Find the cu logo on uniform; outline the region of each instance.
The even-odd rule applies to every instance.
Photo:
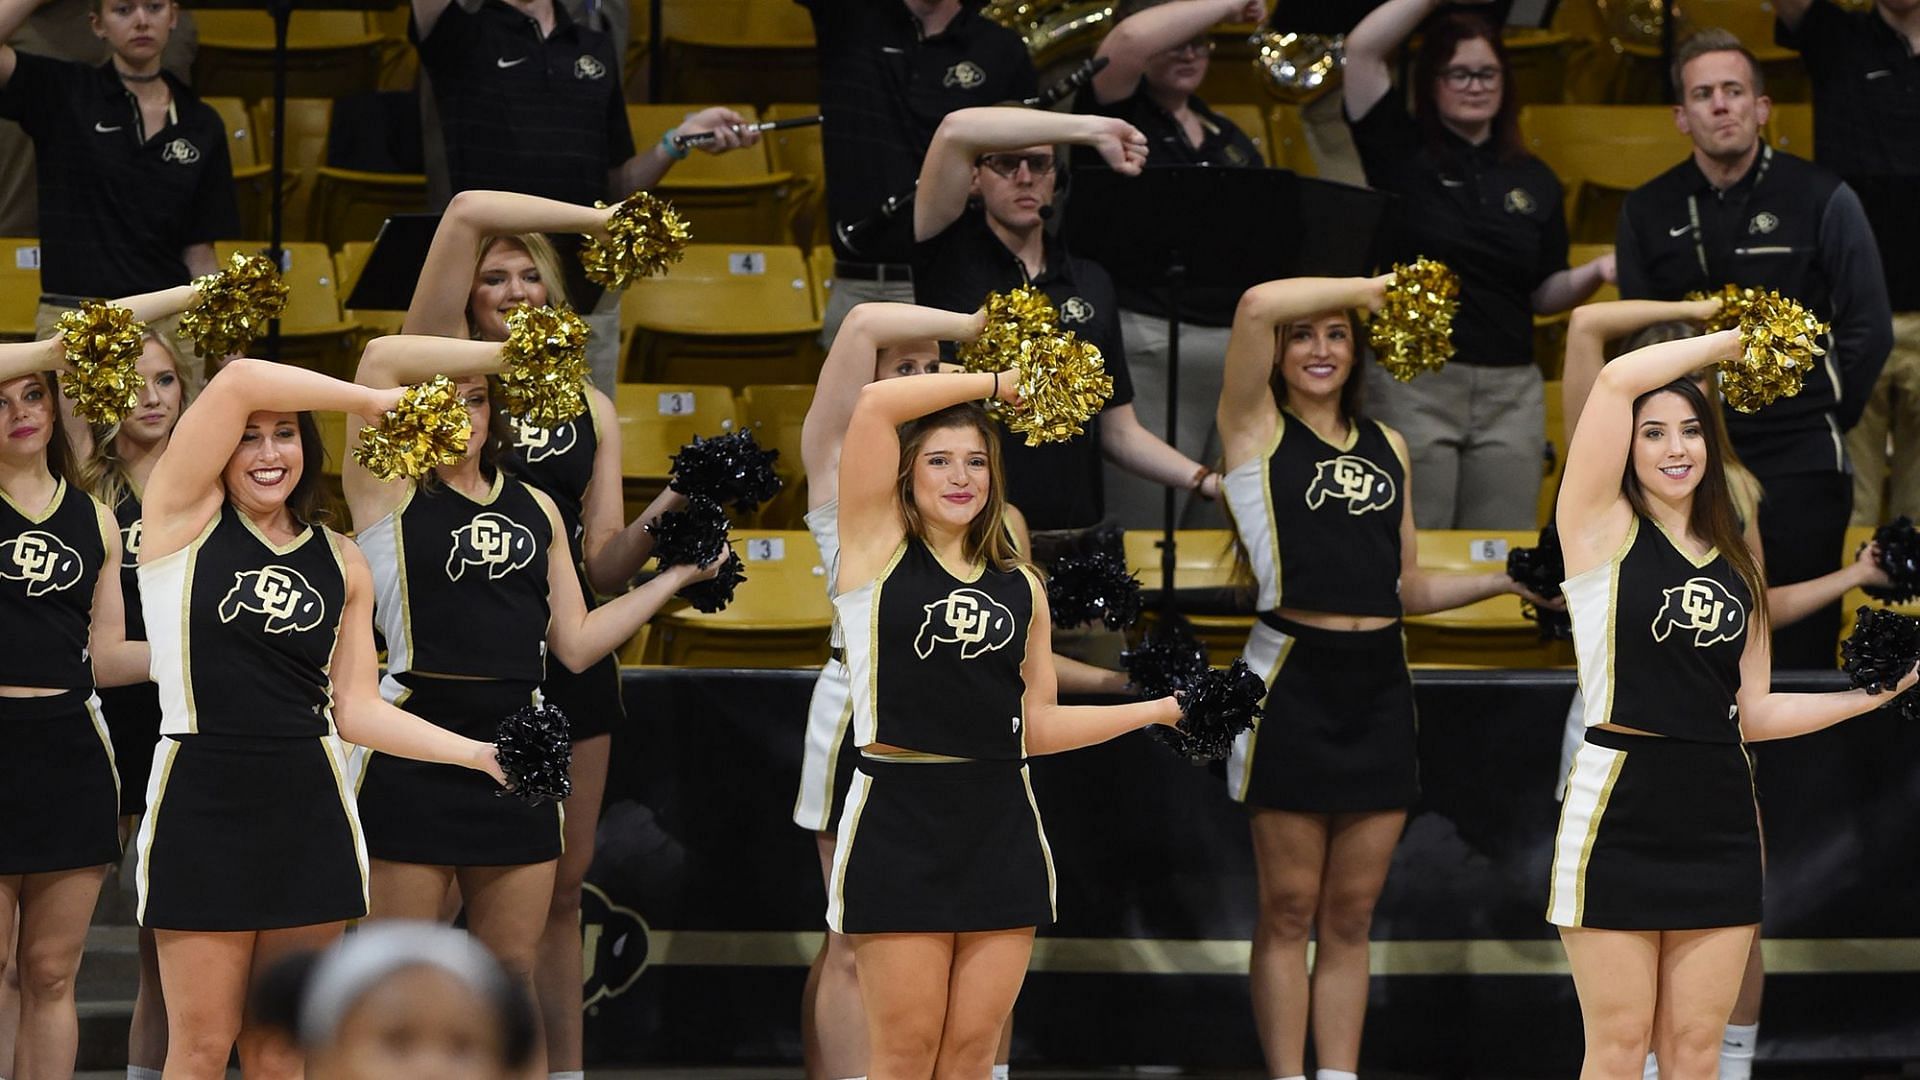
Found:
[[[577,443],[577,429],[570,424],[549,428],[530,423],[515,421],[516,444],[529,464],[564,455],[570,452]]]
[[[122,564],[124,568],[132,569],[137,567],[137,560],[143,536],[143,524],[141,519],[137,519],[122,530],[123,548],[123,559]]]
[[[1739,638],[1748,616],[1744,607],[1719,581],[1705,577],[1695,577],[1676,587],[1663,590],[1663,604],[1653,621],[1652,633],[1655,641],[1664,642],[1675,630],[1694,631],[1693,645],[1702,647]]]
[[[979,65],[971,61],[963,61],[948,69],[943,79],[943,86],[972,89],[981,85],[986,80],[985,72]]]
[[[33,597],[70,588],[80,582],[82,561],[79,554],[65,544],[59,537],[47,532],[35,530],[26,532],[0,545],[0,578],[24,582],[27,596]]]
[[[1392,505],[1396,492],[1394,481],[1385,471],[1369,460],[1353,455],[1342,455],[1316,463],[1316,474],[1304,497],[1309,510],[1318,510],[1329,499],[1345,502],[1348,514],[1356,516],[1370,511],[1386,509]]]
[[[605,76],[607,71],[606,66],[595,57],[588,55],[582,55],[576,62],[574,72],[577,79],[588,80],[597,80]]]
[[[502,515],[489,512],[480,515],[452,531],[452,546],[445,569],[451,581],[460,581],[468,565],[485,566],[489,580],[496,580],[527,565],[532,560],[535,544],[531,531],[524,526]]]
[[[1060,320],[1061,324],[1072,323],[1084,323],[1089,321],[1095,316],[1095,307],[1081,296],[1072,296],[1060,305]]]
[[[1005,647],[1012,639],[1015,626],[1012,612],[987,594],[977,589],[964,588],[954,590],[942,599],[925,605],[923,622],[916,635],[915,652],[920,659],[927,660],[940,642],[958,644],[961,659],[970,660],[982,654]]]
[[[220,603],[218,613],[222,623],[231,623],[244,610],[264,615],[264,630],[268,633],[306,632],[319,625],[325,613],[324,603],[301,573],[291,568],[279,565],[235,573],[234,583]]]

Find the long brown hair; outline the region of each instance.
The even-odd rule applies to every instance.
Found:
[[[1004,470],[998,433],[982,407],[974,403],[961,403],[909,422],[901,427],[896,495],[909,537],[925,539],[925,527],[913,498],[913,470],[923,446],[934,433],[945,430],[970,429],[980,433],[988,460],[989,486],[985,503],[970,522],[963,543],[963,555],[970,564],[986,562],[999,572],[1011,571],[1025,561],[1014,548],[1004,524],[1006,508]]]
[[[92,451],[78,466],[80,484],[111,509],[133,490],[131,476],[116,444],[121,424],[117,423],[92,425]],[[169,336],[150,330],[143,337],[143,346],[148,343],[158,344],[168,356],[180,393],[180,402],[173,419],[175,426],[191,401],[193,388],[184,375],[184,361],[178,349]]]
[[[1637,396],[1633,404],[1634,438],[1638,437],[1639,416],[1644,405],[1658,395],[1671,393],[1682,397],[1692,408],[1701,425],[1708,452],[1700,482],[1693,492],[1687,531],[1718,549],[1744,581],[1753,597],[1753,607],[1764,625],[1767,616],[1766,583],[1753,552],[1747,546],[1726,465],[1732,455],[1722,414],[1689,376]],[[1628,454],[1620,487],[1636,516],[1654,520],[1647,497],[1635,470],[1632,452]]]
[[[1429,151],[1442,148],[1444,125],[1438,110],[1434,86],[1461,43],[1478,39],[1488,42],[1501,72],[1500,105],[1491,125],[1491,142],[1499,159],[1509,161],[1526,154],[1518,125],[1518,95],[1512,84],[1512,66],[1500,34],[1487,20],[1477,15],[1456,12],[1428,22],[1424,27],[1421,46],[1415,58],[1412,77],[1415,114]]]

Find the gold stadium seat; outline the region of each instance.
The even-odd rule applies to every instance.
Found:
[[[253,128],[253,118],[243,100],[237,97],[215,97],[202,99],[220,115],[225,128],[242,230],[245,235],[267,235],[270,230],[271,167],[269,160],[263,159]]]
[[[1774,147],[1806,159],[1812,159],[1815,151],[1815,131],[1812,105],[1803,103],[1779,103],[1772,107],[1767,132],[1769,140]]]
[[[358,327],[341,313],[332,255],[323,244],[297,242],[286,244],[283,277],[289,287],[287,307],[281,319],[280,360],[345,378],[351,378],[357,357],[354,350]],[[216,257],[224,263],[234,252],[259,253],[266,249],[265,241],[220,241],[215,244]],[[264,340],[255,344],[256,351],[264,348]]]
[[[331,245],[374,238],[387,218],[401,213],[418,213],[426,208],[426,177],[422,174],[403,174],[344,169],[321,165],[316,167],[307,216],[307,238]]]
[[[235,169],[255,164],[260,160],[256,150],[256,142],[252,134],[253,121],[243,100],[237,97],[216,97],[203,98],[204,102],[217,112],[225,127],[231,163]]]
[[[835,262],[830,243],[822,242],[814,247],[808,255],[808,266],[810,274],[810,283],[817,315],[824,320],[828,308],[833,282]]]
[[[1852,633],[1857,609],[1862,606],[1875,608],[1888,607],[1908,615],[1920,617],[1920,601],[1911,601],[1901,604],[1888,605],[1869,596],[1861,589],[1851,589],[1841,599],[1843,617],[1839,641],[1843,641]],[[1856,557],[1860,549],[1871,541],[1876,527],[1870,526],[1850,526],[1846,533],[1843,554],[1845,561],[1850,562]],[[1838,642],[1836,642],[1836,664],[1838,661]]]
[[[722,611],[704,614],[688,606],[669,609],[652,620],[643,660],[676,666],[773,668],[821,665],[827,659],[832,606],[826,595],[824,565],[809,532],[802,530],[735,530],[731,544],[744,563],[745,580],[738,585],[733,602]]]
[[[668,0],[662,12],[665,61],[663,92],[666,101],[709,101],[742,100],[759,105],[776,100],[818,98],[819,76],[811,21],[805,9],[787,0]]]
[[[1508,92],[1515,94],[1518,101],[1534,103],[1558,103],[1565,100],[1568,67],[1576,42],[1571,34],[1552,29],[1531,29],[1507,27],[1502,36],[1512,75],[1512,85]]]
[[[315,240],[310,222],[310,209],[318,171],[326,161],[332,106],[331,100],[316,98],[290,98],[286,103],[285,118],[287,134],[285,161],[287,187],[283,205],[284,235],[289,238]],[[253,127],[261,160],[270,162],[278,133],[274,128],[271,100],[256,102],[253,108]]]
[[[1572,650],[1564,643],[1543,644],[1539,639],[1537,624],[1523,617],[1518,596],[1501,595],[1450,611],[1408,617],[1405,622],[1409,661],[1417,663],[1481,667],[1537,668],[1572,664]],[[1504,572],[1509,549],[1534,545],[1538,534],[1527,531],[1471,530],[1421,530],[1418,534],[1420,566],[1433,571],[1465,573]]]
[[[1274,167],[1289,169],[1303,176],[1318,176],[1318,165],[1307,137],[1299,105],[1282,104],[1273,106],[1268,112],[1267,135],[1268,158]]]
[[[1232,104],[1210,105],[1215,112],[1238,127],[1253,141],[1261,156],[1261,164],[1270,165],[1276,164],[1269,139],[1268,126],[1260,104]]]
[[[290,26],[287,55],[287,83],[289,95],[333,98],[374,91],[379,80],[382,37],[368,15],[362,12],[295,10]],[[194,65],[194,87],[203,94],[236,96],[255,101],[272,94],[274,48],[272,19],[263,12],[200,9],[195,12],[200,42]]]
[[[361,343],[374,336],[399,333],[404,320],[404,312],[348,309],[344,306],[373,248],[372,241],[351,241],[342,245],[333,255],[336,272],[337,294],[343,306],[343,316],[361,328]]]
[[[371,27],[379,36],[380,73],[378,82],[380,90],[404,92],[416,89],[419,68],[418,52],[408,39],[412,5],[401,3],[380,11],[370,12]]]
[[[35,238],[0,238],[0,340],[29,341],[35,338],[35,324],[40,293],[39,258],[39,240]]]
[[[620,430],[625,497],[629,520],[663,489],[670,477],[671,457],[696,435],[711,437],[732,430],[737,422],[732,389],[713,385],[642,383],[617,383],[614,401]]]
[[[1620,207],[1627,193],[1684,160],[1691,151],[1691,142],[1675,128],[1672,110],[1667,106],[1545,105],[1523,107],[1518,120],[1526,147],[1554,170],[1568,191],[1568,221],[1572,241],[1610,244],[1615,237]]]
[[[1229,23],[1215,26],[1210,33],[1213,50],[1207,73],[1196,93],[1211,107],[1220,112],[1222,105],[1242,104],[1264,106],[1274,99],[1262,73],[1253,65],[1258,50],[1251,38],[1258,28],[1251,24]],[[1248,134],[1253,135],[1255,130],[1248,128]]]
[[[692,239],[701,242],[783,243],[788,241],[788,205],[797,187],[793,173],[770,167],[767,146],[764,140],[755,146],[715,155],[693,148],[686,159],[677,163],[652,190],[672,202],[688,221]],[[660,104],[626,106],[635,146],[642,149],[655,145],[689,113],[707,107],[702,105]],[[758,115],[750,105],[730,106],[748,122],[758,122]]]
[[[772,528],[801,528],[807,505],[807,483],[802,452],[801,437],[804,420],[816,387],[812,384],[761,384],[746,386],[738,397],[739,423],[752,433],[761,447],[779,451],[774,468],[784,482],[783,490],[760,510],[757,525]]]
[[[626,378],[660,382],[716,383],[738,388],[755,383],[810,383],[817,377],[820,353],[816,340],[821,325],[806,261],[797,247],[714,244],[690,244],[682,261],[670,266],[665,274],[640,281],[622,296],[623,318],[635,327],[625,364]]]
[[[817,125],[764,133],[771,169],[793,174],[796,180],[789,224],[792,237],[804,248],[814,248],[828,244],[832,235],[824,200],[825,180],[822,128]],[[762,116],[770,121],[819,115],[820,105],[783,103],[769,106]]]
[[[1176,590],[1228,590],[1245,583],[1235,581],[1235,539],[1231,530],[1212,529],[1204,530],[1175,530],[1176,558],[1174,581]],[[1243,651],[1254,620],[1251,614],[1187,614],[1197,637],[1208,647],[1212,664],[1224,666]],[[1162,581],[1161,552],[1157,545],[1164,534],[1159,530],[1126,530],[1122,543],[1128,566],[1147,590],[1159,590]],[[1138,630],[1143,633],[1155,622],[1155,612],[1147,611]]]

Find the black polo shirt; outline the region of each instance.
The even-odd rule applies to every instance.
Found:
[[[1148,166],[1204,166],[1228,168],[1265,168],[1255,141],[1233,123],[1210,109],[1197,95],[1189,98],[1190,107],[1200,120],[1203,136],[1198,146],[1189,144],[1180,122],[1148,94],[1143,79],[1132,96],[1102,105],[1091,87],[1082,90],[1075,100],[1075,112],[1111,116],[1128,121],[1146,137],[1149,145]],[[1184,323],[1217,327],[1230,326],[1240,295],[1239,289],[1191,288],[1182,291],[1181,318]],[[1165,307],[1158,289],[1122,286],[1119,295],[1123,308],[1164,318]],[[1073,157],[1076,167],[1107,167],[1103,159],[1092,148],[1076,146]]]
[[[1858,199],[1837,176],[1807,161],[1763,146],[1749,172],[1723,192],[1712,187],[1691,157],[1627,196],[1617,235],[1618,283],[1622,297],[1676,300],[1693,291],[1713,292],[1728,284],[1774,289],[1795,299],[1833,325],[1822,365],[1809,374],[1800,393],[1750,414],[1727,411],[1729,433],[1744,462],[1761,477],[1846,469],[1843,432],[1856,423],[1892,344],[1891,315],[1876,246]]]
[[[41,240],[41,286],[46,293],[88,297],[126,296],[185,284],[191,278],[182,256],[188,246],[237,237],[240,227],[224,124],[217,113],[170,74],[162,73],[174,97],[168,125],[142,139],[140,107],[108,63],[96,66],[16,52],[16,70],[0,93],[0,117],[19,122],[35,143]]]
[[[1036,96],[1037,78],[1023,40],[1014,32],[985,19],[967,3],[940,34],[923,38],[919,23],[901,0],[795,0],[811,10],[820,66],[827,209],[833,223],[869,219],[887,199],[912,191],[934,132],[946,114],[963,108],[1001,104]],[[888,225],[866,234],[856,254],[834,240],[835,256],[857,262],[909,263],[913,257],[912,214],[900,213]]]
[[[1816,133],[1814,161],[1845,178],[1861,198],[1878,239],[1894,310],[1920,311],[1920,214],[1914,206],[1920,186],[1920,58],[1911,50],[1905,37],[1889,26],[1876,9],[1854,12],[1843,10],[1827,0],[1814,0],[1794,30],[1776,23],[1776,41],[1799,51],[1811,79]]]
[[[1041,274],[1029,281],[1024,265],[989,228],[984,211],[975,205],[939,234],[917,245],[913,262],[916,299],[921,305],[962,312],[976,311],[990,294],[1029,284],[1040,288],[1059,309],[1061,326],[1100,348],[1115,389],[1107,408],[1132,403],[1134,394],[1118,321],[1118,305],[1112,280],[1100,264],[1069,254],[1054,237],[1046,240],[1046,262]],[[1105,513],[1099,419],[1095,416],[1081,436],[1064,442],[1027,447],[1024,436],[1002,430],[1001,444],[1010,502],[1024,512],[1033,530],[1079,528],[1098,524]]]
[[[536,21],[500,0],[484,0],[475,11],[451,2],[423,41],[415,23],[409,28],[432,83],[443,133],[451,192],[472,189],[505,190],[585,205],[609,196],[609,173],[634,155],[614,44],[604,33],[577,24],[561,4],[554,5],[554,31],[543,40]]]
[[[1440,147],[1431,149],[1397,91],[1386,94],[1363,118],[1346,117],[1371,188],[1397,194],[1393,249],[1396,262],[1424,255],[1452,267],[1460,281],[1460,307],[1453,323],[1454,363],[1495,367],[1533,364],[1533,292],[1549,277],[1568,266],[1568,238],[1561,185],[1549,167],[1532,155],[1521,153],[1502,158],[1491,138],[1476,147],[1449,131],[1442,133]]]

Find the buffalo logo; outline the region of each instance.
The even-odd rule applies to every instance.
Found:
[[[986,77],[984,70],[977,64],[971,61],[962,61],[947,70],[943,79],[943,86],[965,89],[973,89],[983,84]]]
[[[586,80],[597,80],[603,78],[607,72],[606,66],[595,57],[588,55],[583,55],[576,61],[574,72],[577,79]]]
[[[1764,211],[1754,215],[1749,224],[1749,233],[1753,235],[1764,235],[1773,233],[1780,226],[1780,220],[1774,213]]]
[[[163,161],[185,165],[193,164],[200,159],[200,151],[186,138],[176,138],[165,145],[160,156]]]
[[[1748,619],[1744,606],[1719,581],[1705,577],[1693,577],[1680,586],[1663,590],[1664,601],[1652,624],[1652,635],[1657,642],[1664,642],[1675,629],[1694,632],[1693,644],[1699,648],[1739,638]]]
[[[122,567],[130,569],[137,567],[138,556],[142,542],[143,532],[142,520],[137,519],[122,529],[123,551]]]
[[[571,423],[550,429],[532,423],[516,422],[516,446],[529,464],[566,455],[576,446],[578,437],[577,430]]]
[[[1224,150],[1224,156],[1229,164],[1236,167],[1244,167],[1250,164],[1251,159],[1244,149],[1236,145],[1228,145]]]
[[[243,611],[257,612],[265,617],[264,629],[268,633],[280,634],[312,630],[320,624],[326,613],[323,600],[298,571],[285,566],[271,565],[263,568],[235,573],[234,583],[219,604],[218,613],[222,623],[230,623]]]
[[[915,652],[922,661],[930,657],[937,643],[950,642],[959,645],[961,659],[970,660],[983,653],[997,650],[1009,644],[1014,634],[1015,624],[1012,612],[987,594],[977,589],[957,589],[938,601],[925,605],[925,616],[915,638]]]
[[[1530,215],[1535,211],[1537,204],[1533,196],[1525,190],[1520,188],[1513,188],[1506,194],[1504,204],[1507,211],[1514,214]]]
[[[51,533],[36,530],[25,532],[0,544],[0,578],[25,582],[27,597],[34,597],[71,588],[79,582],[82,574],[82,561],[80,555]]]
[[[1317,463],[1315,477],[1306,494],[1306,504],[1310,510],[1317,510],[1329,499],[1343,501],[1350,516],[1389,508],[1395,500],[1396,488],[1393,479],[1377,465],[1364,458],[1352,455],[1340,456]]]
[[[1081,296],[1072,296],[1060,305],[1059,321],[1063,324],[1072,323],[1085,323],[1091,321],[1095,314],[1095,307]]]
[[[498,513],[481,513],[471,521],[452,531],[452,545],[445,568],[450,580],[459,581],[469,565],[485,566],[489,580],[496,580],[527,565],[533,558],[535,547],[534,535],[524,526]]]
[[[638,912],[614,903],[595,883],[583,883],[581,920],[585,966],[584,1004],[589,1010],[602,1001],[620,996],[634,985],[650,961],[650,928]]]

